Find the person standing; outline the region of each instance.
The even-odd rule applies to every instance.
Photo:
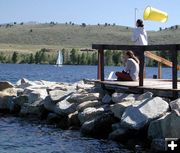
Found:
[[[134,45],[148,45],[148,40],[146,30],[145,32],[143,21],[140,19],[139,18],[136,22],[136,27],[133,31],[132,37],[132,41],[136,44]]]

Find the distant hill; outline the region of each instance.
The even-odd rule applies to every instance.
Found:
[[[27,51],[31,52],[36,51],[42,48],[48,48],[56,50],[56,49],[69,48],[84,48],[88,47],[91,48],[92,43],[122,44],[133,44],[131,41],[131,36],[132,28],[123,26],[113,25],[88,25],[84,24],[80,25],[64,24],[46,23],[48,24],[18,24],[8,24],[0,25],[0,51]],[[153,31],[148,31],[149,40],[149,44],[163,44],[180,43],[180,27],[176,26],[175,28],[167,28],[166,30],[162,30],[157,32]]]

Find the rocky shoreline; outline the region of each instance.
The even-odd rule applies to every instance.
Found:
[[[0,83],[0,112],[16,115],[23,117],[34,118],[47,121],[48,124],[53,124],[62,129],[79,129],[82,135],[90,137],[107,139],[119,142],[132,149],[136,150],[145,148],[149,148],[150,151],[155,152],[164,151],[165,147],[165,138],[180,138],[180,99],[175,100],[173,101],[159,97],[154,97],[152,93],[148,92],[141,95],[126,93],[111,92],[103,89],[99,86],[89,82],[81,81],[72,84],[66,83],[51,82],[42,80],[40,81],[30,81],[26,79],[21,79],[15,84],[5,81]]]

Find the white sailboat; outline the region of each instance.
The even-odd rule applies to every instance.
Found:
[[[56,63],[57,68],[58,67],[62,67],[63,61],[63,56],[61,51],[58,51],[58,57]]]

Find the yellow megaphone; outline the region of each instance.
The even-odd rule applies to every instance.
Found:
[[[162,22],[166,22],[168,18],[168,14],[167,13],[152,7],[148,6],[144,11],[144,20],[149,20]]]

